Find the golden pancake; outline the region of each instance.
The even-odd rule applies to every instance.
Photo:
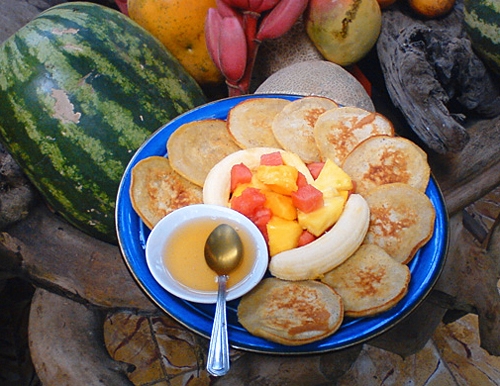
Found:
[[[310,96],[290,102],[275,117],[273,121],[272,128],[274,136],[283,149],[295,153],[306,163],[315,162],[320,161],[320,154],[314,138],[314,126],[318,117],[326,111],[335,108],[339,106],[332,100],[327,98],[321,97]]]
[[[300,345],[316,341],[332,334],[339,328],[343,320],[343,304],[339,295],[329,286],[313,280],[299,281],[286,281],[275,278],[266,278],[250,292],[243,296],[238,307],[238,321],[252,334],[285,345]]]
[[[189,205],[202,203],[202,189],[198,186],[190,182],[181,176],[172,169],[168,159],[160,156],[151,156],[140,161],[132,168],[131,175],[130,195],[132,206],[148,228],[152,229],[156,223],[168,214],[177,209]]]
[[[373,244],[363,244],[346,262],[325,274],[321,281],[332,287],[341,297],[344,303],[345,315],[351,317],[361,317],[374,315],[392,308],[406,295],[411,276],[409,268],[405,265],[397,262],[393,259],[381,248]]]
[[[227,155],[240,150],[239,146],[235,142],[227,129],[225,120],[215,119],[207,119],[184,124],[174,131],[167,142],[167,148],[168,156],[172,168],[181,175],[193,183],[202,187],[206,176],[212,167]]]
[[[367,194],[371,189],[384,184],[399,182],[408,184],[423,192],[427,187],[430,176],[430,168],[427,161],[427,156],[424,151],[410,140],[400,137],[394,137],[378,135],[369,138],[363,141],[352,150],[345,159],[342,168],[356,183],[356,191],[363,195]]]
[[[394,128],[391,122],[381,114],[356,107],[340,107],[326,112],[319,117],[314,127],[314,135],[322,160],[330,159],[340,166],[346,157],[359,143],[368,138],[375,135],[394,135]]]
[[[229,112],[227,120],[227,126],[236,143],[243,149],[255,147],[268,147],[279,148],[281,147],[276,140],[272,131],[272,123],[274,118],[290,101],[280,98],[256,98],[246,100],[233,107]]]
[[[434,230],[435,210],[429,198],[419,190],[406,184],[395,183],[381,186],[370,191],[365,197],[370,209],[370,223],[364,242],[378,245],[397,261],[405,264],[411,261],[418,249],[430,239]]]

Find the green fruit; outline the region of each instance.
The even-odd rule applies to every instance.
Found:
[[[127,17],[111,8],[84,2],[70,2],[50,8],[23,27],[0,46],[0,140],[52,208],[73,225],[90,235],[109,242],[116,242],[115,220],[114,216],[117,191],[124,170],[135,151],[155,130],[176,116],[206,101],[199,86],[159,41]]]
[[[316,47],[326,59],[342,66],[346,66],[355,63],[364,57],[374,46],[380,33],[382,20],[380,7],[377,0],[310,0],[305,15],[305,22],[307,34]]]
[[[473,47],[489,67],[498,74],[500,74],[500,3],[496,0],[466,0],[464,4],[464,20],[466,30],[471,40]]]

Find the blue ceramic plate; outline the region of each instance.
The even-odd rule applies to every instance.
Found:
[[[265,94],[267,95],[249,95],[224,99],[201,106],[178,117],[156,131],[137,151],[131,160],[124,174],[119,189],[116,206],[116,223],[119,243],[125,262],[139,285],[161,309],[189,329],[205,337],[210,337],[215,306],[185,301],[169,293],[158,284],[149,271],[145,257],[145,246],[149,231],[132,208],[129,193],[131,168],[139,161],[153,155],[166,156],[166,143],[170,135],[183,124],[196,120],[211,118],[226,119],[228,111],[238,103],[249,98],[262,97],[280,97],[292,100],[298,99],[298,96]],[[448,236],[448,220],[443,198],[435,181],[432,177],[426,192],[436,210],[435,231],[430,241],[419,250],[409,266],[412,276],[408,293],[405,298],[390,310],[376,316],[356,319],[346,319],[338,331],[330,337],[310,344],[299,346],[285,346],[251,335],[238,323],[237,316],[238,299],[229,302],[227,313],[230,344],[236,348],[260,353],[291,354],[319,353],[342,349],[363,342],[380,334],[397,324],[421,303],[437,281],[445,260]]]

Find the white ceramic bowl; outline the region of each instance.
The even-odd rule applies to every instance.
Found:
[[[249,291],[258,284],[266,272],[268,264],[268,252],[266,242],[260,231],[248,218],[236,211],[225,207],[213,205],[199,204],[181,208],[171,213],[158,222],[149,235],[146,245],[146,261],[152,275],[159,284],[173,295],[186,300],[199,303],[216,303],[217,291],[204,291],[191,288],[181,283],[172,276],[164,262],[164,254],[169,245],[170,237],[182,237],[182,233],[177,230],[195,223],[209,221],[215,227],[220,224],[225,223],[232,226],[240,235],[243,241],[244,253],[248,255],[250,253],[254,255],[254,260],[250,273],[237,283],[230,287],[227,292],[227,300],[229,301],[240,297]],[[204,245],[206,238],[202,240]]]

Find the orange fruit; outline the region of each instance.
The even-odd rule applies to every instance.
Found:
[[[455,3],[455,0],[408,0],[410,7],[418,14],[427,18],[436,18],[444,15],[451,11]]]
[[[179,61],[190,75],[201,85],[223,82],[223,76],[213,62],[207,50],[204,31],[205,20],[208,9],[216,7],[216,0],[128,0],[128,10],[130,18],[147,30],[162,42],[165,46]]]

